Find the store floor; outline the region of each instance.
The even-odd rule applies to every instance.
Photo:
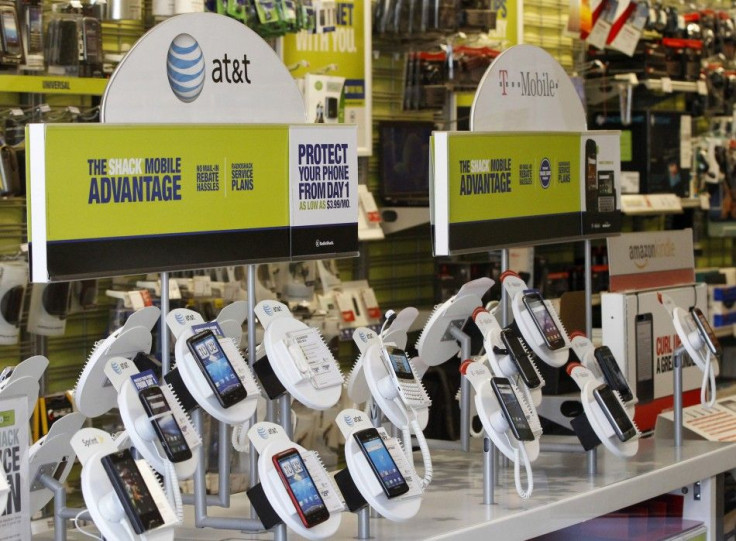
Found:
[[[543,452],[533,465],[534,489],[531,499],[524,501],[515,492],[513,467],[502,467],[494,505],[482,505],[482,457],[479,451],[464,453],[457,451],[437,450],[433,452],[434,480],[426,492],[419,514],[407,523],[393,523],[381,518],[370,520],[371,536],[376,539],[424,540],[431,539],[491,539],[493,535],[509,540],[526,539],[562,528],[692,484],[736,467],[736,445],[703,441],[685,441],[681,450],[676,450],[671,441],[651,438],[640,441],[640,450],[634,458],[627,460],[616,457],[601,447],[598,453],[598,473],[594,476],[587,475],[586,456],[582,453]],[[176,540],[198,539],[202,540],[273,539],[273,533],[245,534],[241,532],[193,528],[193,508],[186,506],[185,525],[177,530]],[[210,508],[209,514],[213,516],[249,517],[249,506],[244,493],[231,498],[231,509]],[[339,530],[334,539],[356,539],[358,530],[356,514],[344,513]],[[705,517],[712,515],[713,498],[708,497],[708,483],[704,483],[701,514]],[[34,535],[34,539],[53,539],[53,532]],[[69,539],[89,539],[70,530]],[[289,531],[288,539],[303,539]],[[421,455],[416,453],[417,467],[421,466]]]

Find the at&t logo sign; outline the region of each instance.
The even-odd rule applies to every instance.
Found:
[[[189,34],[181,33],[171,43],[167,56],[167,75],[172,91],[182,102],[189,103],[195,100],[201,93],[204,87],[205,77],[205,60],[201,49],[197,41]]]

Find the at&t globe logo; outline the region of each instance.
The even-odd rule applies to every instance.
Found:
[[[167,74],[169,83],[173,92],[181,102],[189,103],[195,100],[203,90],[205,79],[205,62],[202,51],[197,41],[190,34],[182,33],[173,40],[169,48],[167,56]]]

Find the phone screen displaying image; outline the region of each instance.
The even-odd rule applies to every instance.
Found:
[[[409,487],[390,454],[379,433],[375,428],[359,431],[354,436],[369,464],[376,475],[387,497],[391,498],[406,493],[409,489]]]
[[[404,351],[397,348],[387,348],[386,350],[392,367],[397,377],[401,379],[414,379],[414,375],[411,368],[407,354]]]
[[[304,525],[309,528],[324,521],[329,518],[329,513],[320,494],[299,453],[296,449],[291,449],[273,456],[273,461],[288,493],[293,502]]]
[[[601,385],[593,391],[594,397],[609,421],[619,439],[623,442],[627,441],[636,435],[636,429],[623,406],[614,394],[612,389],[607,385]]]
[[[13,54],[18,54],[20,51],[20,41],[16,16],[14,12],[10,10],[1,10],[3,39],[5,46],[6,52]]]
[[[600,367],[605,379],[609,386],[620,393],[624,401],[627,402],[633,399],[633,394],[615,358],[610,350],[607,346],[602,346],[594,349],[594,355]]]
[[[156,504],[152,497],[136,462],[127,448],[125,450],[102,457],[101,461],[110,481],[113,486],[130,521],[135,533],[139,534],[165,524]]]
[[[247,392],[219,343],[217,338],[212,331],[208,330],[187,339],[188,347],[198,363],[220,404],[224,407],[230,407],[247,396]]]
[[[535,324],[543,336],[547,347],[551,350],[556,350],[564,347],[565,343],[562,333],[557,326],[542,297],[539,293],[533,292],[524,294],[522,298],[523,302],[529,311]]]
[[[504,329],[501,333],[502,342],[508,351],[513,362],[526,385],[531,388],[537,388],[541,383],[540,378],[531,360],[529,355],[523,346],[518,336],[515,332],[510,329]]]
[[[520,441],[534,441],[534,435],[511,384],[506,378],[495,377],[491,379],[491,386],[507,421],[515,437]]]
[[[162,446],[168,458],[173,462],[180,462],[191,458],[192,453],[163,393],[159,387],[153,386],[142,390],[139,394],[142,403],[149,417],[152,417],[151,422]]]
[[[636,393],[640,401],[648,401],[653,399],[654,395],[653,362],[653,322],[651,313],[637,315],[635,324],[636,354],[636,365],[637,369],[636,386]]]

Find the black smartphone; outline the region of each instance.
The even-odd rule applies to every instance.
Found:
[[[616,396],[611,388],[606,384],[604,384],[593,390],[594,398],[601,408],[614,429],[617,436],[622,442],[628,441],[636,435],[637,431],[623,406]]]
[[[409,487],[385,445],[378,431],[374,427],[355,432],[354,436],[368,462],[379,481],[385,494],[388,498],[392,498],[408,492]]]
[[[27,47],[29,54],[43,54],[43,10],[41,4],[38,4],[28,4],[25,8],[25,14],[28,37]]]
[[[529,425],[520,403],[508,379],[497,377],[491,378],[491,385],[495,395],[500,405],[504,415],[516,439],[520,441],[534,441],[534,435]]]
[[[535,324],[543,336],[545,343],[550,350],[556,350],[564,347],[565,343],[562,332],[557,326],[540,293],[536,291],[528,291],[523,294],[522,300],[524,304],[529,311]]]
[[[722,349],[719,341],[703,312],[697,307],[690,308],[690,312],[696,324],[699,334],[709,350],[713,354],[720,358],[722,354]]]
[[[187,460],[192,457],[192,453],[180,428],[160,387],[156,386],[151,386],[139,391],[139,398],[148,416],[168,459],[175,463]]]
[[[617,362],[610,349],[606,346],[601,346],[594,349],[594,355],[600,367],[606,382],[610,387],[619,393],[624,401],[629,403],[633,398],[633,394]]]
[[[653,360],[653,319],[651,313],[644,313],[636,316],[635,325],[635,340],[637,376],[636,377],[636,393],[640,402],[651,401],[654,397]]]
[[[291,448],[272,456],[273,463],[283,483],[285,488],[297,511],[304,526],[310,528],[327,520],[330,514],[322,498],[297,449]]]
[[[144,479],[129,449],[121,451],[102,457],[101,462],[133,528],[134,532],[139,535],[147,531],[158,527],[164,524],[163,519]]]
[[[586,198],[586,211],[592,211],[597,210],[598,187],[597,166],[597,147],[596,142],[592,139],[587,139],[585,143],[585,176]]]
[[[541,384],[541,380],[530,356],[534,354],[528,353],[524,347],[518,335],[511,329],[506,328],[501,331],[501,338],[505,348],[507,350],[512,361],[516,367],[522,379],[527,386],[532,389],[536,388]]]
[[[187,345],[194,358],[209,384],[222,407],[227,408],[239,402],[247,396],[247,392],[221,346],[216,335],[210,330],[206,330],[187,339]]]
[[[22,46],[19,28],[17,13],[14,6],[3,4],[0,8],[0,18],[2,33],[2,37],[4,53],[4,61],[9,60],[19,62],[22,57]]]

